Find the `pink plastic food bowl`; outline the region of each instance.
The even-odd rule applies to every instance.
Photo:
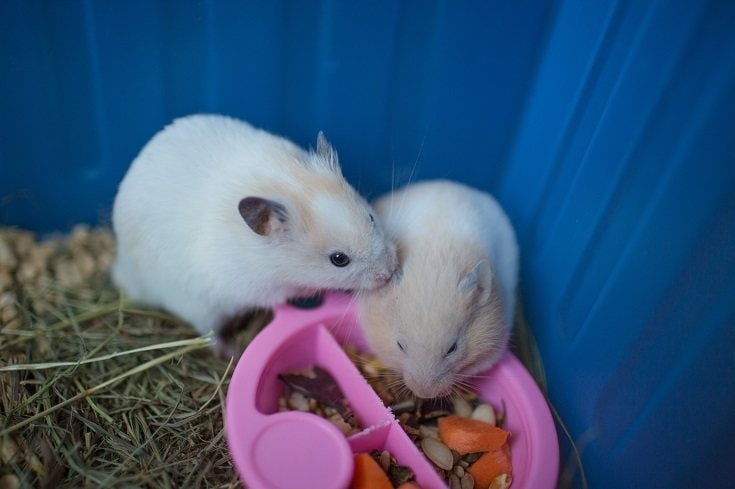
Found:
[[[435,489],[447,487],[417,447],[411,442],[390,410],[385,406],[339,345],[350,343],[366,351],[354,309],[347,295],[330,293],[319,308],[305,310],[283,305],[277,309],[273,320],[252,342],[236,365],[228,390],[226,408],[226,436],[235,466],[243,482],[251,489],[344,489],[349,487],[353,470],[353,454],[373,450],[388,450],[399,464],[411,467],[422,489]],[[513,468],[512,489],[542,489],[555,487],[558,474],[558,446],[555,428],[548,406],[534,381],[519,361],[511,353],[507,353],[477,384],[477,393],[485,401],[498,408],[504,402],[507,414],[504,428],[510,431]],[[330,373],[350,403],[355,415],[365,429],[347,438],[330,422],[314,414],[293,411],[278,412],[278,400],[286,388],[277,375],[316,364]]]

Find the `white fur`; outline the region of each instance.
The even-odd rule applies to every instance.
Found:
[[[121,184],[113,207],[113,225],[117,240],[117,258],[113,268],[113,279],[132,299],[169,310],[195,326],[201,332],[218,329],[224,321],[250,307],[271,307],[290,298],[322,289],[367,289],[383,285],[395,268],[395,251],[383,236],[382,229],[370,222],[370,207],[341,176],[336,154],[324,139],[318,152],[307,152],[287,140],[228,117],[212,115],[195,115],[178,119],[154,136],[133,162]],[[281,203],[289,213],[282,233],[265,236],[257,234],[245,223],[237,207],[241,199],[254,196]],[[343,251],[353,259],[346,268],[334,267],[328,256],[335,251]]]
[[[387,287],[362,294],[359,306],[361,321],[368,344],[383,361],[401,372],[408,387],[421,397],[433,397],[445,393],[454,383],[471,382],[471,376],[490,367],[499,357],[507,345],[513,320],[518,276],[518,247],[511,223],[495,199],[486,193],[450,181],[432,181],[414,184],[379,199],[374,206],[382,221],[387,237],[396,242],[401,270]],[[452,354],[447,353],[456,340],[458,349]],[[406,352],[397,346],[399,341]]]

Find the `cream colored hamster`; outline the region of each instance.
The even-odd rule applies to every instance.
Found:
[[[379,199],[373,207],[383,223],[386,236],[397,244],[399,270],[386,287],[359,295],[359,315],[367,343],[382,361],[401,373],[407,386],[419,397],[430,398],[448,394],[455,384],[472,385],[473,376],[487,369],[496,362],[507,345],[513,320],[518,273],[519,250],[511,223],[495,199],[488,194],[457,183],[446,181],[430,181],[411,185]]]
[[[202,333],[220,329],[224,322],[249,308],[270,306],[323,289],[371,289],[386,284],[396,268],[395,248],[385,238],[378,220],[367,203],[342,177],[337,155],[320,132],[316,151],[307,152],[289,141],[232,118],[215,115],[191,115],[174,121],[154,136],[135,159],[121,183],[114,204],[112,221],[117,240],[117,254],[112,273],[114,282],[136,301],[164,308],[192,324]]]

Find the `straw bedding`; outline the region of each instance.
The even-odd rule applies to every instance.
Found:
[[[214,357],[209,348],[211,337],[197,337],[194,329],[159,311],[143,310],[123,300],[110,282],[108,272],[114,253],[114,241],[108,229],[78,226],[68,235],[37,241],[30,232],[0,228],[0,426],[0,488],[41,487],[240,487],[226,445],[223,428],[224,397],[234,362]],[[243,346],[263,324],[256,322],[237,338]]]

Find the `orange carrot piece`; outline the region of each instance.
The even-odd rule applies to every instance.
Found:
[[[388,476],[383,470],[381,466],[367,453],[359,453],[354,456],[354,469],[351,489],[392,489],[392,485]]]
[[[456,416],[447,416],[438,419],[438,433],[441,440],[445,445],[462,455],[475,452],[486,452],[494,450],[501,447],[507,440],[510,433],[482,421]]]
[[[506,444],[501,447],[488,452],[484,454],[475,462],[469,468],[469,472],[475,480],[475,487],[483,488],[487,488],[498,475],[505,474],[512,475],[511,453],[508,445]]]
[[[410,481],[408,482],[404,482],[403,484],[399,485],[397,489],[421,489],[419,485],[415,482],[414,481]]]

